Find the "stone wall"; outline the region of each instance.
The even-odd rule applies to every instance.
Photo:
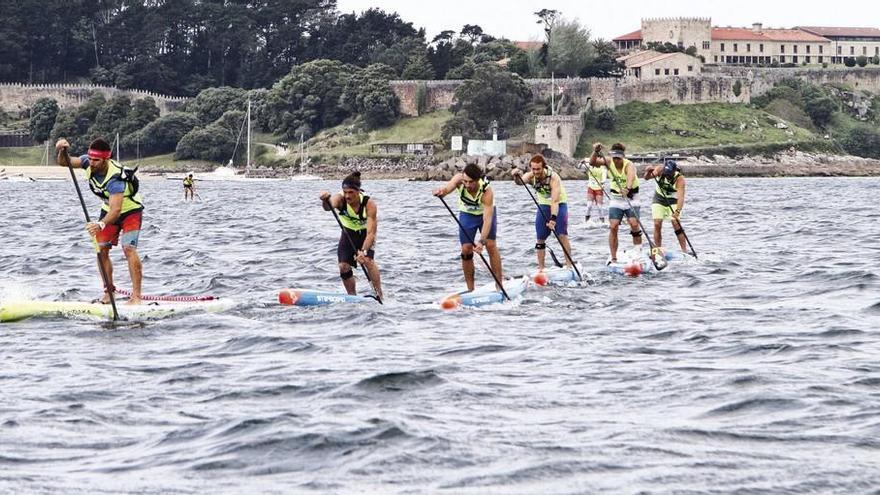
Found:
[[[876,94],[880,94],[880,68],[832,68],[822,69],[733,67],[718,66],[716,67],[704,67],[704,75],[714,75],[741,79],[749,88],[752,97],[759,96],[767,92],[776,84],[785,78],[797,78],[816,84],[843,84],[851,87],[856,90],[863,90]]]
[[[722,76],[704,77],[676,77],[656,79],[641,81],[625,82],[617,86],[615,98],[616,105],[637,101],[652,103],[667,101],[673,104],[694,104],[720,102],[729,103],[749,103],[751,96],[748,81],[741,81],[740,96],[735,95],[734,88],[737,78]]]
[[[30,85],[14,83],[0,83],[0,109],[12,113],[19,113],[30,108],[37,99],[44,97],[55,99],[61,108],[75,107],[84,104],[94,92],[99,92],[109,99],[118,95],[128,95],[132,101],[149,97],[153,98],[161,114],[176,110],[188,99],[184,97],[173,97],[140,90],[123,90],[112,87],[85,85],[51,84],[39,85]]]
[[[712,28],[710,18],[654,18],[650,19],[643,19],[641,23],[642,43],[655,42],[665,43],[667,42],[687,48],[693,46],[697,48],[697,54],[702,55],[709,61],[710,49],[704,49],[704,42],[711,42]]]
[[[545,144],[551,149],[560,152],[569,157],[573,156],[583,130],[583,119],[578,115],[558,115],[554,116],[539,116],[535,131],[535,143]]]

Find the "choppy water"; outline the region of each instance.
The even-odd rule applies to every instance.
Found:
[[[36,320],[0,326],[0,492],[139,493],[267,492],[386,493],[725,493],[875,493],[880,483],[880,316],[877,179],[691,179],[686,226],[703,263],[671,267],[659,275],[628,279],[603,274],[605,231],[583,229],[584,184],[571,182],[574,253],[594,279],[590,287],[531,291],[521,304],[502,310],[440,311],[433,302],[462,285],[455,227],[427,184],[389,181],[365,184],[381,206],[378,254],[389,302],[385,307],[282,308],[273,304],[279,287],[339,288],[334,258],[338,227],[316,200],[320,188],[336,188],[337,183],[202,184],[203,201],[183,205],[178,182],[156,181],[142,184],[148,206],[141,243],[148,293],[208,293],[234,297],[243,303],[230,312],[110,328],[91,321]],[[0,295],[82,300],[98,296],[100,284],[71,183],[0,184]],[[531,199],[511,184],[497,184],[501,247],[507,274],[522,273],[534,267]],[[114,252],[118,285],[128,286],[120,252]],[[490,280],[478,267],[479,282]]]

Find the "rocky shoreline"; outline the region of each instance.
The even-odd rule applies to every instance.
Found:
[[[812,177],[835,176],[862,177],[880,176],[880,160],[851,156],[789,151],[769,156],[750,156],[731,158],[720,155],[676,158],[683,171],[688,177]],[[382,158],[370,157],[350,157],[333,164],[311,166],[308,172],[326,179],[341,179],[353,170],[360,170],[365,180],[392,179],[418,181],[446,181],[470,163],[478,164],[484,169],[489,180],[510,180],[509,171],[515,166],[525,171],[531,154],[521,154],[491,157],[481,156],[461,156],[439,161],[432,156]],[[551,165],[565,180],[581,180],[586,177],[579,165],[579,161],[551,151],[545,154]],[[66,168],[53,166],[43,167],[16,166],[6,168],[8,175],[21,174],[32,177],[70,177]],[[142,167],[139,176],[143,179],[160,179],[167,173],[210,171],[203,166],[181,163],[177,166],[158,168]],[[287,176],[286,169],[260,168],[254,170],[256,176]],[[636,162],[640,170],[648,163],[659,163],[655,160]]]

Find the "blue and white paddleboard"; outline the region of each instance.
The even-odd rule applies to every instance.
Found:
[[[355,295],[350,295],[346,293],[336,292],[320,291],[305,289],[282,289],[279,293],[278,298],[280,305],[311,306],[315,306],[339,303],[363,303],[368,302],[377,303],[375,299],[369,296]]]
[[[507,301],[503,293],[497,289],[494,282],[491,282],[486,285],[469,292],[460,292],[448,295],[441,300],[440,304],[443,309],[456,309],[463,306],[478,307],[506,302]],[[528,287],[530,279],[524,276],[518,279],[509,279],[504,282],[504,288],[511,300],[516,299],[522,295]]]
[[[572,268],[562,267],[564,268],[556,268],[533,274],[531,278],[532,282],[537,285],[554,286],[566,286],[580,281],[576,271]]]

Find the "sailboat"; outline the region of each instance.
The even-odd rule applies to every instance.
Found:
[[[303,135],[301,132],[300,137],[300,150],[299,173],[294,175],[292,172],[294,167],[290,166],[291,174],[288,180],[297,181],[305,181],[324,180],[319,176],[304,173],[305,172],[306,165],[311,162],[311,158],[307,158],[307,153],[305,153]]]
[[[250,169],[252,161],[251,156],[251,101],[248,99],[247,113],[245,121],[247,131],[246,140],[246,150],[245,169],[244,174],[239,174],[233,165],[232,157],[227,164],[216,168],[212,172],[208,173],[193,174],[195,179],[201,181],[235,181],[258,182],[271,182],[287,180],[285,177],[254,177]],[[169,180],[183,180],[187,175],[176,175],[174,176],[165,176]],[[241,138],[241,130],[233,152],[234,156]]]

